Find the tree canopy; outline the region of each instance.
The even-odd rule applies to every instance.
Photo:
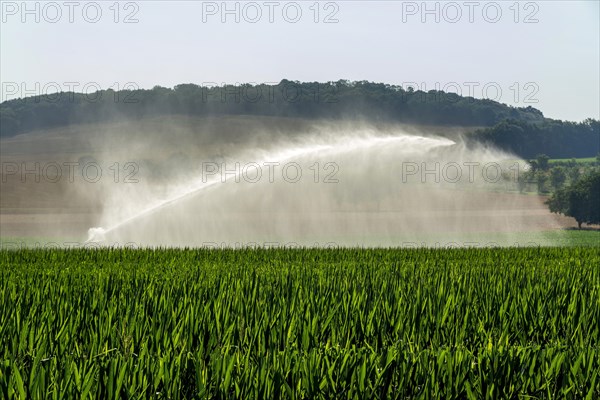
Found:
[[[524,158],[536,158],[541,152],[553,158],[594,157],[600,150],[600,120],[588,119],[580,123],[548,119],[537,122],[531,122],[513,119],[508,119],[497,124],[493,127],[476,131],[472,138],[488,143],[512,152]]]
[[[400,86],[365,81],[353,82],[342,80],[335,82],[296,82],[283,80],[278,84],[203,86],[192,84],[180,84],[171,89],[157,86],[149,90],[104,90],[88,94],[68,92],[19,99],[3,102],[0,107],[2,125],[0,134],[4,137],[37,129],[53,127],[76,123],[95,122],[123,118],[139,118],[150,115],[178,114],[198,116],[232,114],[300,117],[305,118],[361,118],[378,121],[384,120],[435,125],[491,126],[507,118],[515,118],[525,121],[543,121],[542,112],[532,108],[515,108],[489,100],[482,100],[439,91],[406,90]]]
[[[530,107],[513,107],[487,99],[478,99],[441,91],[431,90],[426,92],[407,87],[365,81],[305,82],[283,80],[277,84],[204,85],[181,84],[171,88],[156,86],[151,89],[123,90],[102,90],[91,94],[64,92],[6,101],[0,104],[0,137],[8,137],[39,129],[55,128],[71,124],[107,122],[126,119],[135,120],[150,116],[178,115],[199,116],[237,115],[274,116],[304,118],[357,119],[378,122],[397,122],[427,125],[475,127],[483,127],[471,137],[476,140],[488,142],[527,158],[542,152],[554,158],[595,156],[600,150],[599,121],[589,120],[582,123],[564,122],[545,118],[540,110]]]
[[[578,224],[579,228],[581,228],[582,223],[591,224],[600,224],[600,172],[594,172],[582,178],[575,183],[565,188],[556,191],[553,195],[547,202],[551,212],[558,213],[574,218]]]

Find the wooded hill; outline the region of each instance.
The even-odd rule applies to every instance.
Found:
[[[488,142],[527,158],[543,153],[555,158],[584,157],[595,156],[600,150],[600,121],[588,119],[582,123],[566,122],[545,118],[540,110],[530,107],[518,108],[492,101],[432,90],[427,92],[392,85],[364,81],[354,82],[344,80],[323,83],[282,80],[279,84],[207,86],[188,84],[177,85],[173,89],[156,86],[152,89],[126,90],[117,91],[105,90],[87,94],[67,92],[11,100],[0,103],[0,137],[4,138],[40,129],[46,129],[82,123],[99,123],[120,120],[135,120],[151,116],[182,115],[198,116],[237,115],[271,116],[313,119],[359,119],[376,122],[397,122],[427,125],[475,127],[470,139]]]

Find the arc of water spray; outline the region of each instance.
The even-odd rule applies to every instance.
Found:
[[[283,163],[297,157],[301,157],[329,150],[333,150],[338,153],[385,144],[391,144],[405,140],[409,137],[427,141],[438,146],[444,146],[455,144],[453,141],[443,138],[428,138],[417,136],[406,136],[393,136],[375,137],[346,140],[330,144],[325,144],[309,146],[302,146],[289,150],[281,151],[268,158],[263,160],[263,163],[270,162]],[[85,243],[104,241],[104,236],[114,230],[142,217],[150,215],[174,203],[197,194],[197,193],[227,182],[227,179],[216,179],[206,182],[202,180],[191,185],[182,192],[174,194],[168,198],[148,207],[133,215],[113,225],[106,229],[99,227],[90,228],[88,231],[88,238]],[[239,179],[239,173],[237,172],[233,175],[233,179]]]

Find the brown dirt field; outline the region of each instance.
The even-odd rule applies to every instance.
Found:
[[[82,157],[94,157],[105,160],[126,160],[130,157],[145,157],[163,160],[178,150],[178,140],[194,139],[194,145],[184,148],[191,157],[215,154],[236,144],[231,132],[243,131],[259,135],[261,129],[268,125],[274,132],[284,131],[291,126],[299,132],[310,128],[305,122],[295,120],[241,117],[237,119],[213,119],[201,122],[187,119],[171,120],[151,119],[135,126],[127,123],[106,124],[100,127],[92,125],[71,126],[66,129],[32,133],[1,140],[0,153],[3,163],[40,163],[42,167],[50,163],[76,162]],[[419,198],[410,195],[409,188],[401,198],[391,198],[359,204],[339,204],[337,208],[308,214],[286,215],[287,220],[309,225],[320,224],[325,234],[330,226],[345,226],[349,234],[361,234],[361,224],[385,226],[384,230],[373,234],[390,234],[397,232],[436,232],[444,227],[450,226],[463,232],[482,232],[545,231],[576,227],[574,219],[550,213],[541,196],[528,194],[454,191],[449,199],[431,206],[431,211],[426,214],[412,215],[410,210],[418,207]],[[63,171],[63,176],[56,184],[42,176],[38,183],[32,174],[24,180],[17,174],[0,174],[0,237],[83,238],[90,227],[99,226],[103,205],[100,200],[109,176],[104,176],[101,183],[83,182],[80,178],[71,183]],[[144,145],[134,148],[128,147],[119,135],[136,130],[132,135],[153,135],[154,141],[139,141]],[[242,220],[254,224],[264,224],[264,214],[245,215]],[[218,218],[227,218],[233,224],[241,217],[234,213]],[[222,136],[226,137],[221,144],[215,145],[210,141]],[[270,219],[276,221],[278,217],[276,210]]]
[[[541,196],[509,193],[466,193],[458,192],[454,194],[452,205],[446,202],[436,205],[426,214],[412,215],[409,192],[402,201],[384,200],[376,204],[364,204],[360,207],[350,208],[342,204],[339,208],[295,215],[279,214],[282,220],[302,226],[321,226],[323,235],[342,229],[348,235],[361,235],[365,233],[361,226],[382,226],[382,232],[371,232],[376,235],[411,232],[430,233],[448,231],[448,227],[461,232],[522,232],[556,230],[577,227],[574,219],[550,213]],[[88,228],[99,225],[102,207],[96,200],[93,186],[86,191],[69,189],[68,185],[9,182],[1,184],[0,197],[0,237],[85,238]],[[267,218],[272,225],[279,219],[277,210],[267,217],[262,213],[232,212],[226,215],[213,216],[222,219],[223,225],[232,224],[237,220],[253,225],[264,224]],[[211,216],[205,216],[202,221],[216,223]]]

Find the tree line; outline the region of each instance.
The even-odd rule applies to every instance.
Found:
[[[540,153],[545,154],[552,158],[577,158],[592,157],[600,152],[600,121],[589,118],[579,123],[575,122],[547,119],[534,123],[510,118],[503,121],[490,128],[476,130],[471,138],[481,142],[488,143],[500,148],[511,152],[527,159],[535,157]]]
[[[482,100],[434,90],[426,92],[398,86],[365,81],[355,82],[344,80],[323,83],[282,80],[279,84],[203,86],[192,84],[180,84],[171,89],[158,86],[148,89],[114,91],[109,89],[87,94],[69,92],[24,98],[3,102],[0,106],[2,122],[1,135],[5,137],[37,129],[43,129],[75,123],[97,122],[125,118],[134,119],[149,116],[170,114],[198,116],[217,115],[257,115],[308,118],[361,118],[377,121],[396,121],[434,125],[491,126],[507,118],[514,118],[526,121],[540,121],[544,119],[541,111],[531,108],[514,108],[489,100]]]
[[[487,99],[480,99],[437,90],[423,91],[412,88],[373,82],[340,80],[322,83],[283,80],[277,84],[205,85],[181,84],[171,88],[156,86],[151,89],[121,90],[103,90],[92,93],[63,92],[11,100],[0,103],[0,137],[8,137],[39,129],[55,128],[71,124],[134,120],[150,116],[178,115],[199,116],[240,115],[273,116],[302,118],[359,119],[376,122],[397,122],[428,125],[447,126],[482,127],[470,137],[475,140],[491,143],[527,158],[542,152],[554,158],[594,156],[600,149],[600,135],[597,121],[591,120],[581,123],[557,121],[545,118],[541,111],[531,107],[513,107]]]

